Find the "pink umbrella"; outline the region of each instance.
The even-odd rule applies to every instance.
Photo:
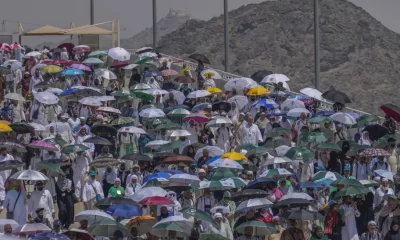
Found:
[[[54,145],[50,143],[43,141],[35,141],[28,145],[28,146],[32,148],[38,148],[43,150],[52,151],[59,151],[59,149]]]
[[[209,119],[206,115],[198,113],[192,113],[188,115],[183,118],[184,121],[188,121],[192,120],[198,123],[205,123],[209,121]]]
[[[92,71],[91,68],[85,65],[81,64],[73,64],[69,67],[74,68],[76,68],[84,71],[88,71],[90,72]]]
[[[170,70],[165,70],[161,71],[163,77],[164,76],[176,76],[180,74],[177,72],[177,71],[169,69]]]

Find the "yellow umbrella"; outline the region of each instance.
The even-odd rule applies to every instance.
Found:
[[[0,132],[11,132],[12,130],[12,128],[5,124],[0,124]]]
[[[53,65],[49,65],[44,67],[40,70],[46,73],[52,74],[53,73],[57,73],[63,71],[63,68],[59,67],[61,66]]]
[[[244,155],[240,153],[236,152],[228,152],[221,156],[221,158],[227,158],[231,160],[239,161],[243,160],[247,160],[247,157]]]
[[[0,120],[0,124],[10,125],[9,124],[11,123],[5,120]]]
[[[215,87],[210,87],[212,88],[208,88],[205,90],[211,93],[212,94],[220,93],[224,92],[220,89]]]
[[[248,97],[249,96],[259,96],[269,94],[270,92],[269,90],[263,87],[256,87],[251,89],[247,92]]]

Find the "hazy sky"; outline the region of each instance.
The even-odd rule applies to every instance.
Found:
[[[23,22],[24,30],[31,30],[46,24],[67,28],[72,21],[78,28],[78,26],[90,23],[89,8],[90,10],[90,0],[4,0],[0,9],[0,20],[6,20],[6,31],[11,32],[17,32],[17,22]],[[131,36],[152,24],[152,0],[95,0],[95,23],[113,20],[120,20],[122,29],[121,36],[123,38]],[[158,17],[159,19],[165,16],[171,8],[179,9],[184,8],[191,12],[193,17],[199,19],[206,20],[223,13],[223,0],[158,0]],[[397,14],[400,7],[400,0],[351,0],[350,1],[363,8],[390,29],[400,33],[400,15]],[[23,37],[23,43],[34,46],[44,41],[56,42],[65,39],[65,37]],[[229,0],[229,9],[235,9],[245,4],[262,2],[265,0]]]

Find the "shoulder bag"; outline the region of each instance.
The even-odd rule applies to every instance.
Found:
[[[14,204],[14,206],[11,212],[10,209],[7,207],[6,219],[14,219],[14,212],[15,208],[20,196],[21,192],[21,190],[18,194],[17,198]]]

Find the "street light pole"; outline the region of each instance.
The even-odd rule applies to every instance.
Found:
[[[319,90],[320,88],[320,48],[319,29],[319,0],[314,0],[314,38],[315,58],[315,80],[314,85],[315,83],[315,89]]]
[[[94,0],[90,0],[90,24],[93,25],[94,23]]]
[[[228,0],[224,0],[224,36],[225,54],[225,72],[229,72],[229,37],[228,20]]]
[[[157,28],[157,0],[153,0],[153,48],[156,48],[157,44],[157,31],[158,33]]]

